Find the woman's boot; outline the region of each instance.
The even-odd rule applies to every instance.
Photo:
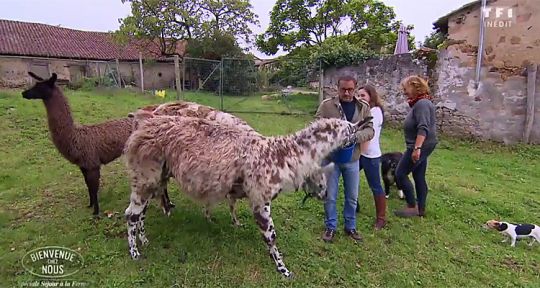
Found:
[[[385,215],[386,209],[386,199],[384,194],[380,194],[382,195],[374,195],[375,206],[376,214],[376,220],[374,226],[375,230],[380,230],[384,228],[386,224],[386,219]]]

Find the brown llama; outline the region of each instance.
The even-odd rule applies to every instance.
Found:
[[[126,142],[132,131],[132,119],[124,118],[93,125],[79,125],[74,122],[67,99],[56,85],[57,76],[54,72],[49,79],[45,80],[29,71],[29,75],[39,81],[31,88],[21,93],[24,99],[42,99],[47,112],[48,123],[53,143],[60,153],[69,161],[79,167],[84,177],[88,190],[90,202],[89,206],[94,208],[93,215],[99,215],[98,193],[100,180],[100,167],[112,161],[121,156]]]

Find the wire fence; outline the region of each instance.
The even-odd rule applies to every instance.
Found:
[[[22,60],[18,57],[13,57],[12,61],[26,61],[30,70],[43,77],[47,77],[53,72],[58,74],[59,83],[73,89],[91,89],[95,87],[106,87],[129,88],[146,93],[156,94],[157,90],[168,90],[167,95],[175,95],[169,100],[180,100],[193,101],[217,107],[224,111],[244,113],[313,114],[319,104],[321,70],[306,59],[296,58],[284,58],[267,60],[226,58],[218,60],[184,57],[170,57],[153,60],[126,61],[118,60],[104,61],[73,59],[29,58]],[[0,86],[22,86],[31,81],[30,77],[23,77],[21,82],[12,82],[21,78],[8,79],[0,75]],[[17,65],[0,60],[0,68]],[[27,72],[21,72],[16,75],[25,75]]]

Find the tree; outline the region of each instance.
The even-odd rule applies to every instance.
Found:
[[[433,49],[439,49],[442,44],[446,39],[446,36],[442,33],[434,30],[429,35],[425,37],[423,45],[425,47]]]
[[[241,39],[248,44],[252,42],[253,38],[253,33],[249,25],[259,25],[258,17],[252,10],[253,8],[249,0],[206,0],[201,3],[201,8],[206,12],[204,17],[206,21],[203,22],[203,32],[211,35],[219,32],[235,36]]]
[[[191,38],[195,30],[199,29],[199,25],[202,15],[197,1],[181,0],[120,0],[124,3],[128,1],[131,5],[131,15],[123,19],[119,19],[120,27],[116,34],[118,40],[122,42],[133,39],[142,40],[137,42],[143,45],[149,45],[157,42],[159,46],[159,53],[162,55],[171,55],[176,54],[177,43],[182,40]]]
[[[124,3],[129,2],[131,6],[131,15],[119,20],[121,25],[116,34],[118,41],[127,41],[134,38],[159,43],[159,52],[163,55],[175,55],[178,42],[199,37],[211,37],[216,33],[228,34],[234,38],[239,38],[250,44],[252,32],[248,24],[258,24],[257,15],[250,11],[252,7],[249,0],[225,0],[221,1],[215,0],[120,0]]]
[[[218,60],[222,59],[224,57],[242,57],[244,53],[243,49],[238,44],[235,38],[228,34],[224,34],[216,32],[211,35],[195,38],[188,41],[187,52],[191,57]]]
[[[395,20],[396,16],[392,8],[377,0],[278,0],[271,13],[271,20],[270,25],[264,34],[258,36],[256,43],[260,50],[267,54],[275,54],[280,48],[288,52],[302,46],[308,47],[321,46],[328,38],[344,37],[350,44],[364,45],[364,48],[379,52],[383,48],[389,45],[394,45],[397,38],[397,32],[400,22]],[[414,47],[414,38],[410,37],[412,45]],[[412,25],[407,28],[412,29]]]

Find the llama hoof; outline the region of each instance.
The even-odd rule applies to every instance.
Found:
[[[149,244],[149,240],[146,238],[141,238],[140,241],[142,246],[147,246]]]
[[[286,271],[286,272],[283,273],[282,271],[282,273],[284,277],[290,280],[294,279],[294,273],[290,271]]]
[[[168,204],[170,208],[172,208],[176,207],[174,203],[173,202],[169,202],[169,204]]]
[[[131,249],[133,250],[130,250],[130,254],[133,260],[137,260],[140,259],[140,255],[141,256],[139,252],[135,249]]]
[[[164,208],[162,208],[163,213],[168,217],[170,217],[171,212],[170,209]]]

